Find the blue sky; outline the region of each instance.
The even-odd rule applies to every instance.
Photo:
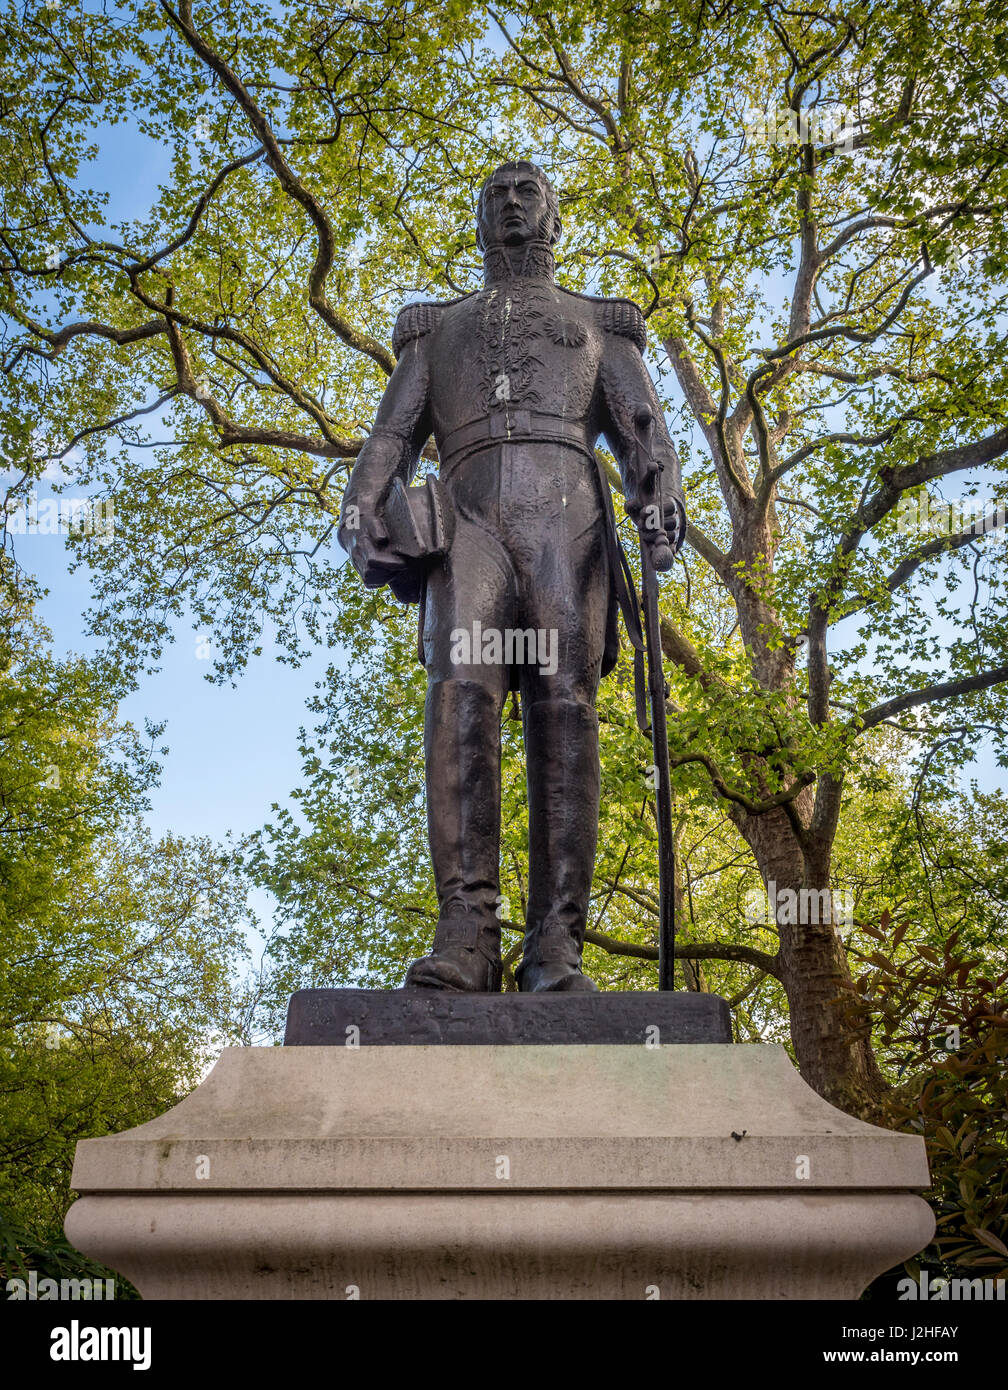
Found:
[[[222,836],[229,830],[240,832],[259,828],[269,816],[270,803],[283,800],[300,779],[301,765],[297,749],[299,725],[309,723],[304,706],[334,653],[326,649],[298,669],[276,662],[265,643],[262,656],[252,659],[236,687],[214,685],[204,679],[211,663],[197,655],[199,633],[187,627],[177,629],[177,641],[165,650],[159,672],[147,677],[120,707],[120,714],[141,729],[145,719],[168,722],[163,739],[171,753],[164,761],[160,787],[152,791],[152,811],[148,819],[153,831]],[[52,631],[56,653],[92,651],[95,647],[83,637],[82,613],[89,603],[89,582],[85,569],[69,575],[64,538],[55,535],[18,536],[18,560],[51,591],[41,606],[41,615]]]

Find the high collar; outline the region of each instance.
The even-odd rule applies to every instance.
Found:
[[[514,278],[528,278],[553,284],[555,264],[553,253],[548,243],[544,241],[533,241],[522,246],[513,248],[497,245],[489,247],[484,254],[484,285],[488,288]]]

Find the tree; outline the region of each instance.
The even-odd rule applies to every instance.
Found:
[[[26,422],[44,419],[42,455],[82,454],[81,481],[114,494],[124,538],[110,547],[81,542],[97,572],[96,631],[115,637],[134,666],[166,639],[186,604],[220,632],[222,678],[239,670],[267,615],[278,622],[291,655],[344,632],[332,539],[341,483],[393,361],[385,343],[403,296],[456,294],[478,283],[470,213],[479,179],[516,146],[536,152],[558,183],[569,231],[560,249],[565,283],[641,299],[686,467],[691,523],[680,583],[665,588],[663,625],[678,798],[698,797],[729,819],[765,881],[790,894],[826,894],[847,779],[865,761],[858,744],[880,728],[902,733],[908,758],[943,746],[948,768],[969,756],[972,728],[1003,734],[1006,628],[999,519],[1007,438],[1004,316],[1006,139],[1005,56],[991,39],[1004,28],[1000,0],[819,3],[798,12],[779,4],[620,3],[510,6],[292,4],[281,12],[238,0],[209,11],[165,2],[95,14],[34,10],[8,28],[7,178],[2,269],[8,440],[31,477],[44,460]],[[835,1104],[869,1112],[885,1086],[868,1038],[846,1027],[836,988],[851,976],[836,922],[777,920],[768,957],[787,999],[794,1050],[806,1079]],[[171,162],[146,218],[116,224],[87,185],[88,129],[127,117]],[[934,507],[944,480],[981,511]]]
[[[167,837],[156,843],[143,828],[124,826],[89,858],[75,862],[73,888],[51,905],[45,919],[23,920],[13,950],[5,940],[2,956],[4,984],[0,999],[0,1208],[39,1237],[57,1237],[71,1200],[70,1177],[76,1140],[129,1129],[167,1111],[195,1087],[223,1045],[250,1041],[254,981],[244,978],[247,885],[222,850],[208,842]]]
[[[192,1089],[222,1041],[248,1041],[257,1002],[255,979],[238,977],[246,950],[246,882],[236,870],[233,853],[209,842],[168,836],[156,843],[140,822],[157,769],[147,740],[117,720],[113,681],[104,661],[54,660],[48,649],[49,635],[32,615],[32,585],[4,557],[0,570],[0,993],[0,1258],[13,1274],[19,1251],[37,1268],[62,1267],[77,1258],[61,1237],[76,1139],[127,1129],[161,1114]]]

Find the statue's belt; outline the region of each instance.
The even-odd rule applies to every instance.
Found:
[[[593,459],[594,453],[585,425],[569,418],[542,412],[514,408],[494,411],[453,429],[437,440],[442,477],[446,478],[454,468],[472,454],[484,448],[505,444],[558,443],[573,447]]]

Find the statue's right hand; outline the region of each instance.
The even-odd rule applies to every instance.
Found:
[[[374,588],[380,587],[402,571],[402,561],[390,549],[389,537],[376,499],[355,493],[344,497],[337,536],[367,587]]]

